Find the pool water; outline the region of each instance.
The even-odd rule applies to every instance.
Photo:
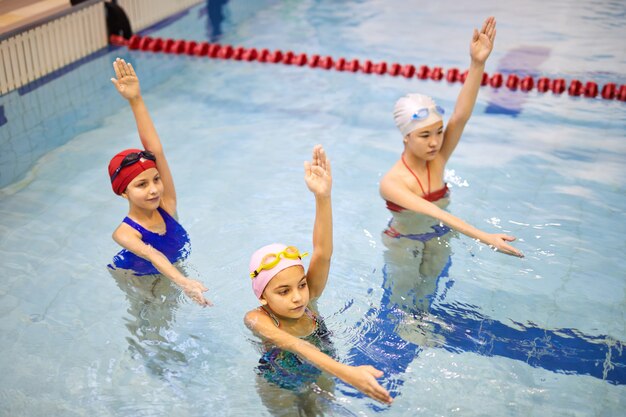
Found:
[[[27,171],[0,191],[0,348],[0,415],[13,416],[201,416],[298,415],[298,409],[321,415],[512,415],[621,415],[626,403],[626,269],[622,264],[625,242],[626,107],[622,102],[482,88],[471,120],[447,169],[451,195],[448,211],[483,230],[513,234],[526,257],[522,260],[496,253],[464,236],[450,235],[432,252],[439,262],[436,275],[415,273],[414,243],[389,242],[381,235],[390,216],[378,194],[378,180],[400,156],[402,142],[390,115],[396,99],[407,92],[427,92],[450,113],[461,85],[285,66],[135,52],[119,49],[107,52],[29,92],[2,97],[8,122],[0,129]],[[372,60],[466,68],[470,33],[489,14],[498,18],[498,35],[486,72],[524,67],[529,73],[623,84],[626,77],[624,4],[617,2],[543,2],[481,1],[465,9],[450,1],[413,4],[398,0],[303,1],[228,2],[222,43]],[[329,283],[317,306],[332,336],[337,359],[352,364],[371,363],[387,372],[381,381],[396,397],[392,407],[380,406],[330,377],[319,381],[319,389],[298,396],[269,384],[254,373],[260,357],[256,341],[242,321],[245,312],[257,306],[247,274],[248,255],[266,243],[281,241],[310,250],[315,201],[304,185],[302,164],[316,143],[324,144],[333,166],[334,255]],[[142,82],[143,94],[167,152],[177,186],[179,217],[191,237],[191,255],[181,268],[206,284],[215,307],[200,309],[162,279],[145,280],[109,273],[106,266],[119,249],[109,236],[127,212],[126,202],[112,194],[105,168],[116,151],[139,144],[130,110],[110,86],[111,63],[117,55],[133,62]],[[156,29],[149,35],[200,40],[207,39],[206,12],[198,5],[172,24]],[[42,110],[32,112],[39,137],[16,130],[14,107],[28,108],[35,98]],[[48,131],[54,143],[39,156],[38,142]],[[70,110],[63,116],[45,117],[58,102]]]

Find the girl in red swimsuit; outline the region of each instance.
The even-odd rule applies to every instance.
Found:
[[[482,79],[485,63],[492,50],[496,32],[496,21],[492,16],[485,20],[480,32],[475,28],[470,45],[471,64],[465,81],[458,97],[455,108],[445,129],[442,118],[443,110],[429,97],[418,94],[410,94],[399,99],[395,106],[394,113],[395,123],[403,135],[404,151],[401,157],[389,171],[385,174],[380,183],[380,194],[387,202],[387,207],[397,213],[407,210],[432,217],[440,222],[505,254],[523,257],[521,252],[509,244],[516,238],[505,234],[494,234],[485,232],[474,227],[444,210],[442,206],[447,200],[448,189],[443,179],[445,165],[458,143],[464,128],[471,115]],[[392,237],[401,237],[404,231],[390,223],[389,233],[385,233]]]

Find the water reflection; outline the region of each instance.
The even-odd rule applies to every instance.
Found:
[[[181,295],[180,290],[176,287],[166,278],[160,275],[135,276],[131,272],[122,270],[114,270],[107,268],[125,295],[129,305],[127,310],[128,314],[124,319],[130,334],[126,339],[133,358],[143,360],[147,369],[157,376],[161,377],[166,376],[179,366],[187,364],[187,359],[184,353],[177,348],[176,343],[177,334],[173,328],[176,321],[175,314],[178,308]]]
[[[207,22],[207,34],[211,42],[216,42],[220,40],[222,33],[222,23],[224,19],[224,7],[228,2],[228,0],[206,0],[206,7],[200,11],[201,16],[205,11],[208,17]]]
[[[295,391],[283,388],[266,380],[263,376],[257,374],[256,383],[256,389],[264,405],[272,416],[302,416],[313,417],[333,415],[342,416],[357,416],[337,403],[333,394],[334,388],[334,382],[330,376],[322,374],[315,383],[311,383],[305,390],[299,391]]]
[[[261,355],[258,365],[255,370],[257,374],[256,383],[256,389],[263,403],[272,416],[325,416],[329,415],[344,416],[356,416],[336,401],[334,393],[335,387],[334,378],[320,370],[311,364],[299,358],[296,354],[286,351],[255,338],[250,340]],[[303,338],[331,357],[337,357],[332,339],[332,333],[326,328],[322,316],[318,314],[317,302],[313,301],[310,305],[311,309],[316,312],[319,323],[319,327],[314,338]]]
[[[559,373],[591,376],[617,385],[626,384],[626,358],[623,351],[625,343],[605,335],[594,336],[585,334],[575,329],[545,329],[531,323],[501,322],[482,314],[480,306],[465,304],[445,299],[448,291],[455,283],[449,275],[452,258],[448,241],[451,233],[424,242],[402,237],[393,238],[383,231],[383,242],[385,246],[383,276],[383,293],[379,307],[371,308],[358,326],[359,336],[355,346],[348,353],[348,362],[353,365],[370,364],[385,372],[385,385],[395,397],[403,384],[403,373],[424,348],[441,348],[454,353],[471,352],[486,356],[500,356],[524,362],[531,366]],[[342,389],[349,396],[362,396],[350,389]]]

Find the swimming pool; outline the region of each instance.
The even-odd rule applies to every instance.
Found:
[[[383,381],[397,392],[394,406],[382,409],[337,383],[334,403],[321,394],[312,408],[339,415],[619,415],[626,402],[625,374],[626,308],[623,257],[626,106],[620,102],[516,92],[507,97],[517,112],[486,113],[492,103],[502,103],[504,91],[483,88],[461,144],[448,165],[453,196],[448,210],[482,229],[510,231],[527,257],[523,261],[494,253],[464,237],[450,239],[451,262],[434,285],[429,314],[400,323],[386,306],[391,295],[385,284],[394,269],[380,235],[390,215],[378,195],[378,180],[399,155],[402,146],[390,113],[396,98],[409,91],[425,91],[451,110],[459,84],[135,52],[123,49],[107,53],[17,99],[3,96],[8,121],[0,129],[16,137],[9,102],[29,107],[29,95],[41,102],[32,115],[42,134],[53,130],[53,145],[22,180],[0,191],[1,344],[0,415],[230,416],[271,415],[266,396],[277,394],[256,378],[254,371],[259,355],[241,318],[256,302],[247,277],[247,260],[254,248],[277,239],[309,248],[314,205],[302,179],[302,165],[314,143],[324,144],[333,163],[335,252],[329,285],[319,304],[341,360],[359,362],[370,355],[391,374]],[[536,70],[547,75],[625,83],[626,63],[622,45],[625,5],[615,2],[578,3],[571,1],[525,3],[485,1],[466,11],[447,1],[408,6],[401,0],[336,2],[334,1],[267,2],[237,20],[244,4],[233,1],[223,43],[404,63],[466,67],[468,34],[490,13],[498,17],[498,37],[486,71],[506,68],[521,52],[540,51]],[[184,268],[207,284],[215,308],[200,309],[160,282],[153,288],[133,287],[111,277],[105,266],[118,249],[109,236],[126,213],[125,203],[111,193],[104,167],[117,150],[137,143],[132,116],[109,84],[111,60],[120,54],[140,71],[145,98],[168,152],[178,190],[180,220],[191,236],[192,253]],[[174,23],[156,30],[157,36],[205,40],[205,17],[198,6]],[[48,119],[45,112],[68,102],[83,110]],[[34,137],[26,136],[14,153],[27,161]],[[78,76],[87,87],[73,88]]]

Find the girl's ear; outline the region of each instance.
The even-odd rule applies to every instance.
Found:
[[[260,302],[263,306],[266,306],[267,305],[267,301],[263,298],[262,299],[261,297]]]
[[[123,198],[128,200],[128,196],[126,192],[122,192],[124,193],[120,194]]]

